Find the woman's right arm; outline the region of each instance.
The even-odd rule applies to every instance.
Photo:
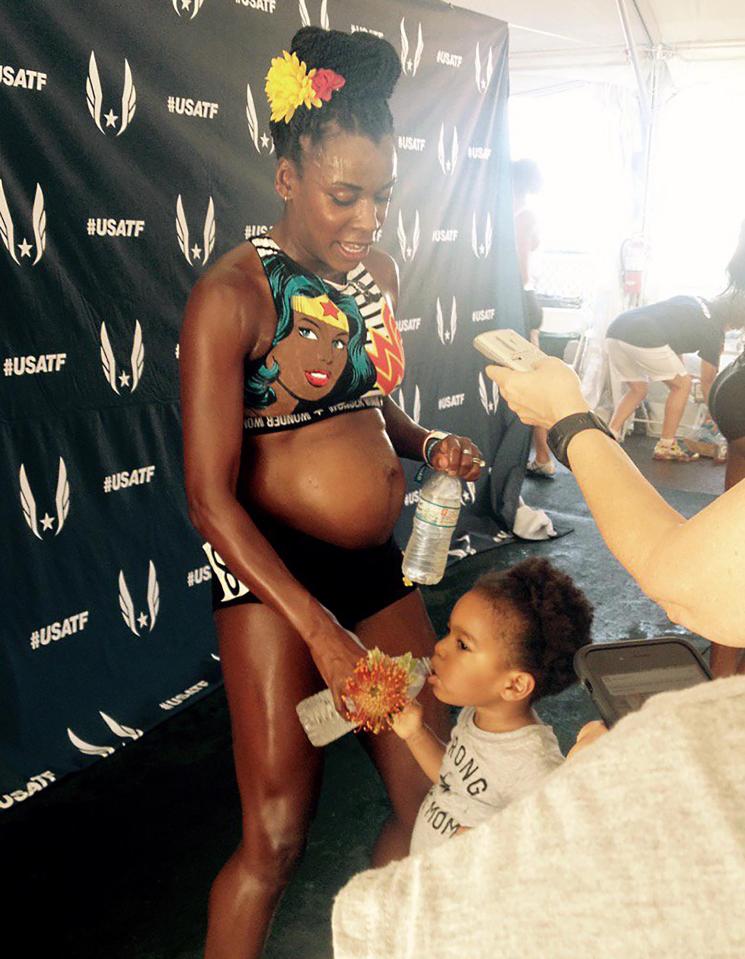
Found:
[[[608,547],[649,597],[662,606],[669,618],[705,638],[729,646],[744,646],[745,593],[743,574],[745,567],[745,481],[738,484],[687,521],[664,500],[638,470],[619,445],[599,430],[586,430],[577,434],[568,445],[568,457],[575,477]],[[528,374],[490,366],[487,371],[512,409],[526,423],[550,428],[563,417],[588,410],[575,373],[558,359],[548,359]]]
[[[245,356],[268,347],[272,332],[262,331],[254,318],[261,313],[263,290],[241,271],[227,272],[223,275],[205,277],[196,285],[189,300],[180,337],[181,406],[183,427],[185,480],[189,514],[195,527],[223,558],[233,573],[265,604],[286,618],[303,638],[339,706],[342,686],[363,652],[360,647],[292,575],[235,497],[243,437],[243,368]]]

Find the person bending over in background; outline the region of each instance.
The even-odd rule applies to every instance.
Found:
[[[483,822],[517,798],[536,788],[563,761],[554,732],[538,718],[532,706],[542,696],[558,694],[576,681],[572,663],[576,650],[591,641],[592,606],[570,578],[544,559],[530,558],[505,571],[487,573],[455,604],[450,616],[447,634],[436,644],[429,681],[437,699],[451,706],[463,707],[446,746],[424,723],[420,704],[415,701],[393,720],[393,729],[403,740],[433,785],[422,803],[412,837],[411,854],[421,852]]]
[[[726,329],[740,329],[745,321],[745,299],[737,290],[729,290],[710,301],[694,296],[679,296],[624,312],[611,323],[606,334],[606,344],[612,375],[626,385],[626,391],[614,410],[609,425],[616,436],[620,435],[627,419],[646,397],[650,381],[663,381],[669,390],[664,412],[661,436],[654,449],[653,459],[687,462],[697,459],[699,454],[690,450],[676,435],[691,390],[691,379],[680,355],[686,353],[698,353],[701,359],[701,383],[704,401],[708,402],[709,390],[718,370]]]

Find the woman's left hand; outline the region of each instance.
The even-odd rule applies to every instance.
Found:
[[[434,445],[429,457],[432,468],[438,471],[446,472],[450,475],[459,477],[463,480],[469,482],[477,480],[480,474],[483,458],[482,453],[474,442],[466,437],[450,434]]]

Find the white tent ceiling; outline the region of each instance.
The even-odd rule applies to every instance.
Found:
[[[650,64],[663,62],[671,90],[701,82],[725,82],[745,89],[745,3],[741,0],[453,0],[453,4],[507,21],[510,25],[510,68],[513,93],[530,92],[578,80],[597,80],[638,89],[619,9],[623,8],[642,71],[648,76]]]
[[[454,0],[454,4],[507,21],[511,27],[511,50],[514,69],[524,63],[534,65],[537,59],[557,61],[561,58],[590,63],[623,63],[627,61],[626,46],[620,20],[617,0]],[[634,39],[643,51],[656,48],[686,58],[724,59],[745,57],[745,4],[740,0],[623,0],[628,13]]]

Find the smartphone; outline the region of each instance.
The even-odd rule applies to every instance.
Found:
[[[589,692],[606,725],[610,727],[625,715],[640,708],[649,697],[659,692],[683,689],[711,679],[711,675],[702,657],[691,643],[679,637],[661,637],[647,640],[632,640],[612,643],[590,644],[579,649],[574,656],[574,669],[580,681]]]
[[[534,368],[536,364],[547,357],[544,353],[512,329],[500,329],[487,331],[476,336],[473,342],[474,347],[487,358],[496,364],[520,371],[527,372]]]

